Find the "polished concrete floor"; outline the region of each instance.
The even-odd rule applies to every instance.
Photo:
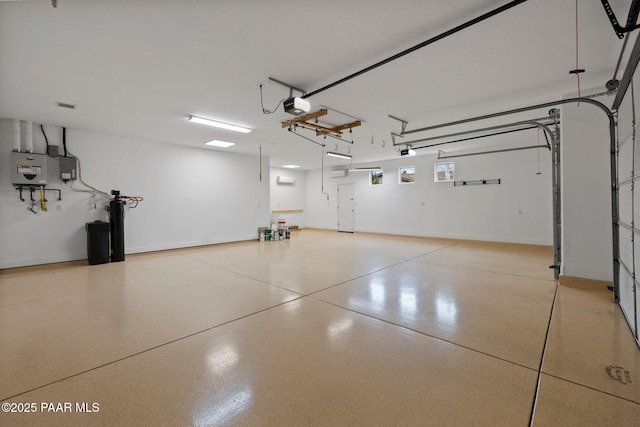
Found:
[[[81,262],[0,271],[0,426],[53,426],[130,425],[179,426],[306,426],[432,425],[437,426],[640,426],[640,352],[609,291],[557,285],[551,274],[551,248],[532,246],[302,230],[285,242],[246,242],[127,256],[126,262],[89,266]]]

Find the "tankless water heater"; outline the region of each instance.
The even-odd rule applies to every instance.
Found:
[[[26,185],[43,186],[47,184],[47,154],[41,154],[18,152],[11,152],[11,181],[13,185]]]

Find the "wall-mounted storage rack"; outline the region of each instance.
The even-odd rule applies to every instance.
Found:
[[[30,196],[30,200],[35,203],[34,193],[42,188],[45,193],[48,191],[53,191],[58,193],[58,199],[56,200],[61,200],[61,189],[51,189],[35,185],[14,185],[19,192],[20,200],[24,202],[25,200],[23,196],[23,190],[29,189]],[[44,201],[48,201],[46,198]]]
[[[454,181],[454,186],[478,185],[495,184],[501,184],[501,179],[482,179],[478,180],[472,180]]]

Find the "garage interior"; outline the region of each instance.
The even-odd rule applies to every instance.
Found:
[[[569,0],[424,2],[290,1],[258,2],[25,0],[0,2],[0,303],[0,425],[634,425],[640,417],[639,283],[636,278],[636,172],[640,150],[636,150],[636,68],[640,59],[637,25],[640,0],[582,1]]]

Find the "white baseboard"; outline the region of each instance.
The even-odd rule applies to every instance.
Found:
[[[142,253],[184,248],[227,243],[252,240],[258,240],[258,236],[257,235],[216,238],[210,238],[206,240],[175,243],[167,243],[163,244],[133,247],[126,247],[125,250],[126,254]]]
[[[541,239],[508,238],[497,236],[470,235],[466,234],[440,233],[422,233],[410,232],[402,230],[394,230],[370,228],[356,228],[355,232],[366,232],[384,234],[400,235],[404,236],[421,237],[444,238],[449,239],[482,241],[508,243],[525,244],[547,246],[551,246],[554,242]]]
[[[244,236],[228,237],[198,241],[194,241],[143,246],[135,246],[131,247],[125,246],[125,254],[133,254],[184,248],[214,244],[230,243],[235,242],[253,240],[258,240],[258,235],[246,235]],[[31,266],[65,262],[87,259],[87,252],[66,254],[49,257],[45,257],[22,259],[6,260],[0,261],[0,269],[4,269]]]
[[[568,276],[572,277],[590,279],[600,281],[613,282],[612,264],[609,268],[604,267],[600,269],[596,269],[592,268],[577,266],[570,266],[564,265],[561,274],[564,276]]]
[[[21,267],[31,266],[64,262],[81,260],[87,258],[86,252],[81,254],[68,254],[49,257],[45,257],[22,259],[8,260],[0,261],[0,269],[14,268]]]

